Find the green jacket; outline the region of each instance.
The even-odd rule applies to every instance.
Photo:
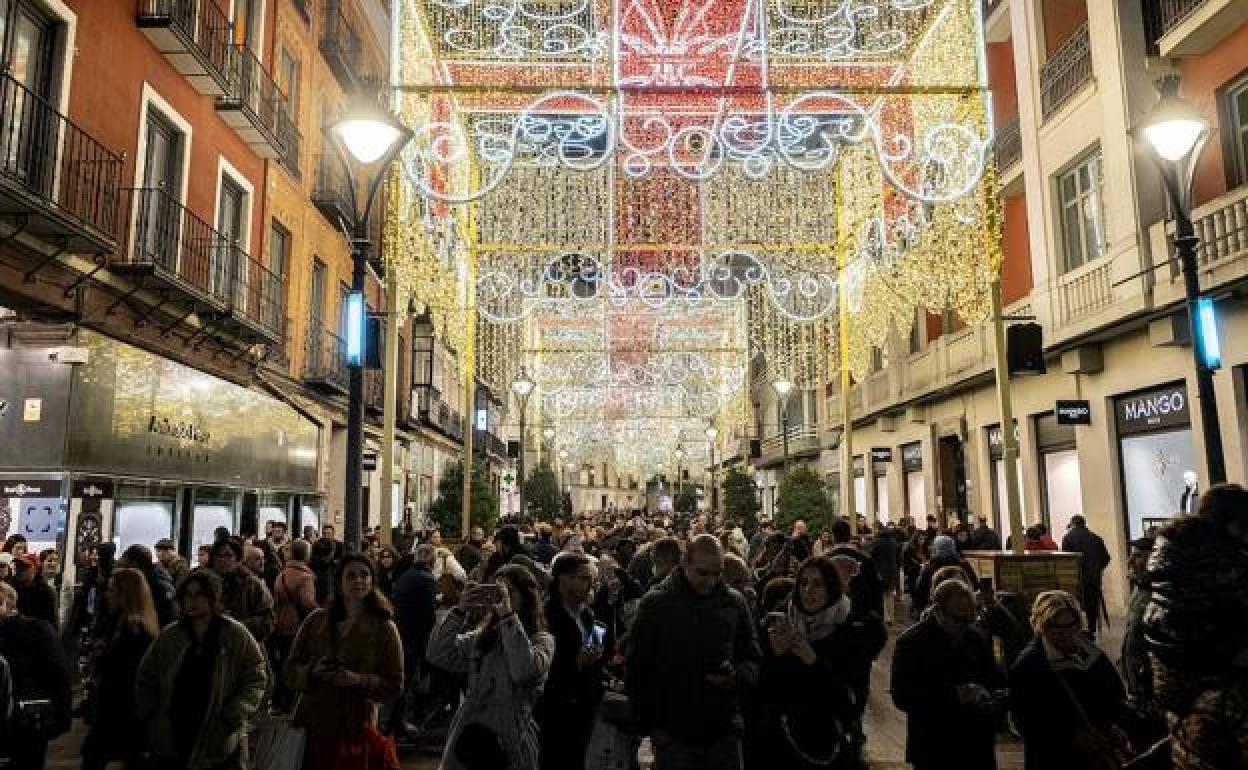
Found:
[[[739,735],[743,728],[740,704],[742,692],[758,682],[761,654],[749,609],[742,595],[720,583],[707,597],[695,593],[686,579],[683,567],[678,567],[643,597],[627,640],[626,687],[642,734],[648,735],[657,727],[682,742],[705,743],[734,733]],[[706,679],[706,674],[717,673],[723,661],[730,661],[736,673],[736,690],[720,691]]]
[[[213,686],[206,718],[188,762],[187,770],[205,770],[228,766],[238,752],[250,720],[259,707],[267,685],[266,663],[258,644],[242,624],[223,615]],[[192,634],[182,621],[178,621],[166,627],[148,650],[140,664],[136,679],[136,711],[139,718],[147,722],[149,747],[157,759],[173,759],[177,755],[170,713],[175,681],[186,653],[193,642]]]

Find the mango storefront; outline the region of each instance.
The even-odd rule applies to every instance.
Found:
[[[0,469],[0,534],[24,533],[33,549],[58,548],[70,569],[83,566],[93,545],[109,539],[122,549],[135,542],[149,545],[169,536],[193,562],[197,545],[211,542],[214,530],[222,525],[234,533],[262,532],[267,521],[280,519],[292,527],[319,521],[319,425],[282,401],[89,331],[77,330],[68,346],[0,349]]]

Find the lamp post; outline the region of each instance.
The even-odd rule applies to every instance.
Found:
[[[564,489],[564,485],[563,466],[568,457],[568,451],[562,448],[558,453],[559,462],[557,464],[558,483],[560,495],[560,507],[562,508]]]
[[[674,485],[674,499],[679,496],[680,488],[682,466],[685,453],[682,446],[678,444],[674,453],[676,460],[676,473]]]
[[[519,403],[519,429],[520,435],[517,468],[518,472],[519,512],[522,518],[527,515],[525,495],[525,446],[527,434],[526,423],[526,415],[528,399],[535,387],[535,383],[528,377],[525,368],[521,367],[519,375],[511,387]]]
[[[783,459],[782,472],[787,475],[789,458],[788,437],[789,429],[788,405],[794,386],[791,381],[784,379],[779,379],[773,382],[773,387],[778,397],[781,416]]]
[[[549,448],[553,443],[555,435],[555,428],[548,426],[543,429],[542,433],[544,440],[544,447],[539,447],[539,465],[542,457],[542,448],[549,452]]]
[[[1210,486],[1227,480],[1213,377],[1214,370],[1219,366],[1217,332],[1212,315],[1202,323],[1201,313],[1202,295],[1199,281],[1197,247],[1199,243],[1191,219],[1192,197],[1192,181],[1195,165],[1209,133],[1209,124],[1200,113],[1177,97],[1177,79],[1170,79],[1161,84],[1162,98],[1142,126],[1142,131],[1150,146],[1160,167],[1164,184],[1175,220],[1175,249],[1184,279],[1185,304],[1188,317],[1200,415]]]
[[[711,492],[709,501],[711,512],[711,518],[713,521],[717,513],[717,467],[715,461],[715,446],[718,433],[718,429],[713,425],[706,427],[705,434],[708,440],[711,478]]]
[[[352,208],[350,220],[339,223],[350,239],[352,250],[352,283],[347,306],[347,332],[346,349],[349,378],[344,516],[344,542],[347,549],[354,550],[360,546],[363,514],[361,506],[364,407],[363,398],[363,372],[365,361],[365,340],[364,293],[367,262],[372,245],[369,239],[369,217],[378,192],[392,162],[412,137],[412,132],[394,116],[373,105],[362,105],[326,128],[326,134],[348,169],[347,180]],[[361,208],[357,193],[355,172],[367,172],[364,203]]]

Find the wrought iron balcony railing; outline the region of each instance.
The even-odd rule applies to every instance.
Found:
[[[361,73],[359,68],[361,55],[361,42],[359,36],[343,12],[341,3],[336,0],[327,0],[323,8],[322,25],[322,34],[318,45],[328,65],[345,91],[355,91],[360,83]]]
[[[1041,68],[1040,76],[1042,103],[1042,119],[1047,120],[1063,106],[1093,78],[1088,26],[1086,22],[1073,33]]]
[[[343,394],[347,393],[349,386],[349,375],[346,359],[345,340],[318,322],[313,322],[309,327],[305,350],[304,379],[309,384]]]
[[[162,188],[132,188],[125,191],[130,196],[125,225],[127,236],[126,247],[113,255],[112,266],[113,270],[148,273],[166,287],[174,289],[211,310],[221,312],[227,309],[232,295],[231,276],[232,247],[225,236],[196,216]]]
[[[1021,134],[1019,118],[1015,116],[1012,120],[1001,125],[996,130],[994,150],[997,167],[999,171],[1004,171],[1021,160],[1022,150]]]
[[[250,48],[240,45],[231,46],[227,92],[217,98],[216,106],[223,119],[237,131],[259,156],[267,158],[282,158],[288,150],[283,141],[289,138],[289,127],[294,127],[289,115],[289,101],[268,71]]]
[[[335,229],[352,220],[352,201],[347,169],[341,157],[331,151],[317,156],[316,162],[316,178],[310,196],[313,203]]]
[[[283,294],[280,277],[241,248],[234,247],[233,252],[233,292],[231,297],[230,312],[232,318],[251,332],[260,336],[270,343],[281,342],[286,323]]]
[[[198,92],[205,95],[221,96],[228,92],[231,61],[232,39],[232,26],[229,19],[214,0],[138,0],[136,24],[177,71],[187,77]]]
[[[373,369],[365,369],[364,374],[364,404],[370,411],[381,413],[384,409],[385,404],[384,391],[385,378],[383,370]]]
[[[52,105],[26,88],[9,74],[0,75],[0,198],[6,211],[22,215],[25,220],[24,229],[33,234],[63,239],[68,249],[76,253],[110,253],[116,248],[122,159],[57,111]]]

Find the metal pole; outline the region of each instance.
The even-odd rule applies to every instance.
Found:
[[[380,514],[381,542],[386,545],[392,545],[394,493],[394,451],[396,431],[396,411],[398,383],[398,337],[399,327],[397,271],[391,266],[386,271],[386,326],[385,355],[383,373],[383,443],[381,455],[382,469],[381,509]]]
[[[991,294],[996,383],[1001,425],[1002,457],[1005,480],[1006,506],[1011,529],[1013,553],[1023,554],[1023,526],[1018,484],[1017,465],[1019,451],[1014,425],[1006,345],[1005,323],[1002,314],[1000,282],[999,278],[992,282]]]
[[[355,551],[362,543],[362,516],[361,503],[364,407],[363,396],[363,359],[353,364],[349,364],[349,388],[347,414],[347,435],[344,510],[344,545],[347,551]],[[365,288],[365,270],[367,255],[367,220],[358,223],[352,242],[352,291],[362,294]]]
[[[1226,470],[1212,370],[1208,366],[1204,358],[1203,342],[1198,333],[1197,303],[1201,296],[1199,279],[1197,247],[1199,239],[1195,234],[1189,211],[1177,194],[1178,176],[1171,163],[1167,173],[1173,175],[1167,184],[1176,219],[1176,248],[1184,278],[1185,300],[1194,366],[1209,485],[1226,482]]]
[[[789,445],[788,441],[789,421],[787,410],[788,399],[786,397],[782,406],[782,441],[783,451],[782,476],[787,476],[789,463]]]
[[[525,461],[526,427],[527,397],[520,398],[520,435],[517,467],[518,473],[518,482],[519,516],[524,517],[527,511],[526,507],[525,486]]]

